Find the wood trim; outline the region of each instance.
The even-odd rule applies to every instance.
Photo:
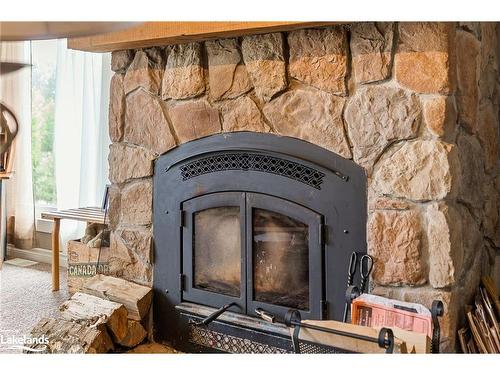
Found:
[[[19,249],[14,247],[13,245],[9,244],[7,248],[7,253],[8,259],[17,258],[25,259],[30,260],[37,262],[49,264],[53,263],[52,262],[52,251],[47,249],[38,248],[34,248],[29,250]],[[66,254],[60,252],[60,268],[67,268],[67,258]]]
[[[108,52],[127,49],[143,48],[176,44],[213,39],[234,37],[253,34],[267,33],[314,27],[321,27],[340,24],[340,22],[215,22],[146,22],[126,30],[108,33],[94,36],[68,39],[68,48],[78,50],[93,52]]]

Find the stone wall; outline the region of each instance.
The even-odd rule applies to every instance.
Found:
[[[500,38],[500,28],[494,23],[356,23],[351,25],[277,33],[113,53],[110,113],[110,178],[112,184],[109,215],[113,231],[111,239],[111,270],[115,275],[147,285],[152,284],[152,176],[154,159],[181,143],[220,132],[246,131],[267,132],[299,138],[317,144],[365,167],[369,180],[368,250],[376,258],[372,286],[377,294],[430,305],[435,297],[444,301],[446,312],[443,327],[443,350],[454,350],[456,328],[463,318],[462,306],[470,300],[482,274],[500,273],[500,248],[499,107],[498,103],[500,84],[497,62]]]

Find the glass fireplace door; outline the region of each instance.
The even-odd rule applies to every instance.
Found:
[[[234,311],[245,312],[246,301],[245,276],[245,242],[244,238],[245,228],[245,193],[228,192],[207,195],[189,200],[183,203],[185,222],[183,229],[183,273],[186,277],[182,299],[215,307],[219,307],[230,302],[236,302],[240,308],[233,308]]]
[[[184,277],[183,300],[217,308],[234,301],[240,306],[231,310],[256,316],[255,309],[260,308],[276,316],[281,321],[289,308],[300,309],[302,317],[320,319],[320,302],[323,298],[322,261],[323,250],[319,235],[323,217],[304,207],[286,200],[263,194],[239,192],[226,192],[205,195],[184,202],[182,208],[185,221],[183,225],[183,273]]]
[[[320,303],[322,299],[322,249],[319,236],[322,217],[309,209],[291,202],[267,195],[246,193],[246,209],[247,217],[246,221],[247,263],[247,313],[255,316],[255,309],[261,308],[281,319],[290,308],[301,310],[302,317],[319,319],[321,310]]]

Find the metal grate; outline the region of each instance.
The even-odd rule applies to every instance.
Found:
[[[278,175],[293,179],[308,185],[316,189],[320,190],[325,174],[315,169],[296,162],[268,155],[257,153],[230,153],[225,152],[214,154],[185,163],[180,168],[183,181],[201,175],[220,171],[231,170],[248,170],[264,172]]]
[[[347,351],[341,350],[335,347],[322,345],[309,342],[308,342],[303,341],[299,342],[300,353],[303,354],[327,354],[346,353],[350,353]]]
[[[290,352],[286,350],[246,339],[233,336],[194,326],[190,328],[190,342],[206,347],[234,354],[285,354]]]

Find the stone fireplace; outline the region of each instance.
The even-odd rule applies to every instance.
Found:
[[[163,277],[179,278],[182,265],[169,272],[168,259],[162,258],[172,244],[157,234],[170,230],[180,232],[181,226],[159,228],[156,221],[158,196],[159,167],[187,149],[192,149],[191,157],[214,139],[221,149],[232,150],[243,134],[263,140],[258,150],[271,152],[276,144],[290,140],[287,156],[300,144],[307,143],[321,156],[315,163],[341,172],[347,164],[360,169],[366,182],[364,193],[366,210],[352,210],[351,215],[363,224],[363,234],[351,237],[354,244],[361,239],[361,246],[353,246],[340,257],[344,273],[348,251],[367,251],[376,260],[369,289],[375,294],[430,305],[434,299],[442,299],[445,309],[442,330],[442,350],[454,352],[456,331],[463,321],[463,307],[473,296],[481,275],[488,274],[500,279],[500,240],[499,113],[498,96],[500,85],[498,70],[500,28],[494,23],[354,23],[345,25],[114,52],[112,59],[113,76],[110,91],[110,178],[111,274],[155,288],[155,306],[163,304],[159,281]],[[209,227],[206,241],[239,241],[223,236],[216,237],[213,226],[219,219],[227,229],[239,226],[231,212],[212,212],[198,218],[200,225]],[[167,330],[170,322],[160,323],[157,313],[151,319],[152,333]],[[178,184],[169,183],[162,191],[166,199],[183,187],[181,178]],[[240,170],[236,182],[243,181],[246,173],[260,172]],[[254,220],[270,223],[277,220],[264,215]],[[297,159],[306,160],[314,156],[306,152]],[[193,197],[203,195],[204,191],[194,191]],[[332,296],[332,303],[342,303]]]

